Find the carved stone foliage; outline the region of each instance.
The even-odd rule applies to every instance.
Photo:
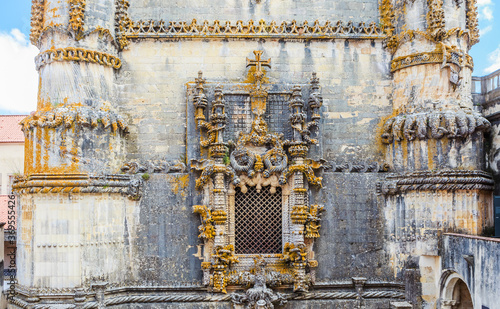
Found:
[[[446,34],[445,27],[445,19],[443,5],[443,0],[427,0],[428,11],[426,16],[427,24],[427,31],[431,37],[437,41],[441,41]]]
[[[84,29],[84,16],[86,4],[86,0],[70,0],[70,10],[69,29],[75,33],[76,40],[82,38],[83,33]]]
[[[469,45],[471,46],[479,42],[479,34],[478,17],[476,0],[466,0],[466,27],[469,32],[470,40]]]
[[[381,22],[383,32],[387,35],[388,38],[391,38],[393,36],[395,28],[394,23],[395,19],[395,15],[394,8],[392,2],[392,0],[383,0],[380,5],[379,7],[381,19],[380,20],[380,24]]]
[[[213,239],[215,236],[214,220],[211,213],[210,209],[208,209],[206,205],[197,205],[193,206],[193,212],[196,213],[200,214],[202,224],[198,228],[200,233],[198,237],[204,239],[204,240]]]
[[[41,34],[43,27],[43,16],[44,10],[45,0],[32,0],[31,17],[31,26],[30,41],[33,45],[37,45],[38,40]]]
[[[119,132],[123,133],[127,132],[127,126],[122,117],[113,111],[107,108],[96,109],[89,106],[77,104],[65,104],[65,105],[51,109],[47,111],[37,111],[36,113],[25,118],[21,122],[23,132],[24,131],[33,129],[34,127],[49,128],[54,128],[62,126],[69,128],[74,126],[78,126],[90,128],[94,128],[101,127],[105,129],[109,129],[113,132]]]
[[[266,120],[277,115],[268,114],[268,98],[270,86],[264,68],[271,68],[271,60],[262,58],[262,51],[254,51],[255,59],[247,59],[247,66],[252,68],[248,72],[250,84],[237,85],[233,87],[226,85],[211,86],[200,73],[192,88],[193,125],[199,132],[200,157],[191,161],[191,168],[200,174],[195,183],[196,189],[203,190],[205,205],[195,205],[192,210],[200,215],[199,238],[204,241],[203,268],[203,282],[217,292],[226,292],[227,285],[235,285],[249,288],[245,295],[234,295],[233,302],[252,308],[273,308],[273,304],[284,302],[283,298],[267,287],[278,287],[285,284],[293,284],[295,291],[306,291],[313,282],[314,272],[317,262],[311,259],[314,240],[319,237],[321,214],[324,209],[319,205],[309,205],[308,185],[321,187],[322,178],[315,175],[315,170],[326,167],[324,159],[317,162],[307,157],[310,147],[318,142],[315,136],[320,124],[322,100],[318,78],[314,73],[309,85],[297,85],[280,91],[288,94],[285,105],[290,111],[282,126],[289,126],[288,140],[283,133],[271,132]],[[286,223],[281,228],[280,235],[273,233],[268,237],[280,237],[287,243],[278,254],[264,254],[259,258],[260,252],[249,254],[235,254],[235,231],[238,227],[235,222],[235,190],[244,195],[249,191],[248,187],[254,187],[253,194],[279,194],[277,206]],[[242,104],[247,104],[253,116],[246,132],[243,128],[233,133],[234,140],[225,140],[227,120],[235,115],[228,115],[226,93],[235,88],[247,98]],[[301,248],[302,261],[296,259],[296,248]],[[266,185],[271,188],[261,193]],[[252,246],[252,250],[257,250],[258,244]]]
[[[408,114],[402,114],[388,119],[384,124],[382,136],[382,142],[387,143],[398,142],[404,140],[411,141],[417,139],[423,140],[427,139],[456,138],[465,138],[476,132],[481,132],[488,131],[491,125],[487,119],[477,112],[465,108],[457,111],[450,110],[440,111],[436,110],[432,111]]]
[[[243,305],[249,309],[274,309],[274,304],[283,305],[286,303],[286,296],[280,293],[276,293],[271,289],[267,288],[266,271],[265,266],[266,262],[261,256],[254,258],[256,266],[253,274],[251,273],[247,273],[248,277],[253,283],[253,287],[248,289],[244,295],[235,293],[231,295],[233,303]]]

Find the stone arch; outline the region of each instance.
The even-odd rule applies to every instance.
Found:
[[[473,302],[470,290],[465,281],[459,274],[451,270],[446,270],[443,274],[441,278],[441,282],[440,301],[442,309],[474,309]]]

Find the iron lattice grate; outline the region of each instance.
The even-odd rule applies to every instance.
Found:
[[[270,194],[270,186],[262,187],[260,194],[255,187],[248,187],[248,191],[244,195],[239,188],[236,189],[235,200],[235,254],[279,254],[282,250],[282,195],[281,188],[276,188],[276,193]]]

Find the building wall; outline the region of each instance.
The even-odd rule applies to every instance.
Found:
[[[133,20],[145,20],[149,19],[171,21],[184,21],[190,23],[194,17],[200,23],[206,20],[211,21],[218,20],[222,22],[229,21],[235,22],[239,20],[247,21],[252,19],[256,22],[263,20],[268,22],[275,21],[279,24],[283,21],[307,21],[311,23],[317,20],[324,22],[328,20],[333,21],[341,20],[367,23],[378,20],[378,2],[371,0],[360,0],[343,3],[323,0],[317,1],[312,5],[308,0],[282,0],[278,1],[264,0],[258,5],[253,1],[243,0],[222,0],[215,3],[207,0],[197,1],[177,1],[166,3],[160,0],[152,1],[130,1],[130,14]]]
[[[200,147],[200,130],[195,123],[194,89],[201,70],[212,100],[214,85],[248,92],[258,82],[246,64],[259,51],[272,62],[262,83],[272,91],[290,90],[296,84],[307,90],[313,73],[317,73],[323,104],[320,110],[319,132],[311,133],[320,143],[311,146],[308,159],[289,153],[297,167],[302,161],[307,177],[322,177],[322,189],[303,179],[302,171],[288,175],[291,205],[297,206],[295,212],[314,203],[325,205],[319,240],[307,239],[308,280],[316,285],[306,294],[291,293],[302,274],[294,269],[292,285],[281,287],[291,297],[288,308],[326,306],[388,308],[395,301],[407,301],[420,308],[437,308],[440,300],[439,282],[443,254],[440,250],[441,233],[449,230],[477,235],[491,220],[491,176],[484,172],[483,134],[490,124],[472,108],[470,93],[471,60],[466,55],[476,36],[470,4],[433,1],[352,1],[348,2],[287,0],[237,1],[101,1],[95,0],[63,2],[47,0],[34,2],[33,41],[42,51],[36,61],[40,74],[40,93],[37,111],[23,123],[27,138],[26,175],[15,184],[20,197],[18,298],[11,303],[12,307],[49,304],[64,297],[68,306],[84,303],[88,307],[103,307],[106,303],[123,307],[152,308],[191,302],[188,306],[227,307],[232,295],[215,292],[216,270],[226,267],[212,247],[220,242],[229,223],[216,223],[214,238],[201,242],[199,234],[208,223],[192,212],[195,204],[229,208],[230,192],[236,184],[219,170],[231,172],[221,156],[208,157]],[[290,32],[261,34],[263,25],[282,25]],[[305,240],[302,225],[290,239]],[[234,285],[227,287],[230,293],[250,287]],[[460,70],[461,85],[457,84],[454,70]],[[213,282],[205,277],[208,263]],[[207,179],[201,191],[195,182]],[[231,30],[222,34],[219,25]],[[287,118],[280,125],[290,126]],[[298,262],[292,267],[307,267]],[[299,196],[309,194],[304,202]]]
[[[193,82],[201,70],[209,83],[231,83],[244,81],[247,75],[246,58],[253,58],[253,50],[263,49],[265,59],[271,58],[272,68],[268,70],[269,82],[273,84],[307,84],[312,73],[317,72],[321,84],[324,103],[322,108],[323,124],[320,132],[322,145],[312,149],[317,158],[368,161],[382,158],[381,144],[377,137],[382,116],[389,114],[392,106],[389,100],[391,85],[388,73],[389,56],[383,48],[381,41],[347,40],[300,42],[280,42],[272,39],[265,42],[213,40],[197,41],[160,42],[146,41],[132,42],[128,50],[123,51],[123,67],[117,75],[117,104],[130,125],[127,154],[128,159],[150,159],[162,157],[168,160],[178,160],[186,151],[186,143],[195,132],[186,131],[186,110],[187,106],[186,83]],[[192,155],[187,160],[196,158]]]
[[[17,227],[18,210],[17,199],[15,199],[14,215],[11,214],[9,219],[9,213],[12,209],[8,209],[10,197],[8,196],[12,194],[9,182],[11,182],[14,176],[23,174],[24,166],[24,143],[0,143],[0,195],[0,222],[7,223],[4,227],[5,229],[9,229],[9,221],[11,222],[14,229]],[[2,240],[4,249],[2,254],[4,263],[2,269],[2,274],[4,269],[8,269],[11,264],[11,260],[16,256],[11,254],[16,248],[15,244],[16,242],[15,237],[16,235],[15,230],[13,233],[5,232],[5,236],[9,236],[13,235],[14,238],[4,241]],[[19,128],[17,124],[14,127]],[[15,266],[15,261],[13,261],[13,265]]]
[[[472,297],[474,304],[474,308],[494,308],[498,307],[498,299],[497,295],[500,295],[500,287],[498,283],[499,266],[497,262],[500,257],[500,242],[496,239],[492,239],[476,237],[469,237],[461,235],[452,234],[443,236],[443,250],[442,267],[443,271],[452,271],[457,273],[467,285]],[[441,289],[447,288],[442,284]]]
[[[23,175],[24,165],[24,143],[0,143],[0,165],[1,189],[0,193],[3,195],[7,195],[11,193],[8,192],[9,182],[9,176],[19,175]]]

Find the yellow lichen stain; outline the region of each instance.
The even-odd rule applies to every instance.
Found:
[[[427,157],[428,163],[428,169],[431,170],[435,169],[436,168],[434,158],[436,154],[436,140],[434,139],[428,139],[427,142],[427,149],[428,159]]]
[[[245,83],[255,84],[257,81],[257,80],[255,76],[256,71],[256,67],[254,66],[252,66],[248,71],[246,79],[242,82]],[[269,79],[268,78],[265,74],[266,74],[266,70],[262,68],[261,69],[264,74],[263,78],[261,80],[261,84],[264,84],[269,83]]]
[[[42,162],[43,166],[43,169],[47,169],[48,167],[48,163],[50,158],[49,153],[49,148],[52,146],[50,142],[50,133],[49,128],[44,128],[43,133],[43,150],[44,150]]]
[[[172,184],[171,189],[174,194],[179,194],[183,197],[187,197],[187,193],[185,189],[188,187],[189,183],[189,176],[187,173],[186,175],[178,176],[170,176],[169,179],[170,183]]]
[[[41,164],[42,158],[42,154],[41,156],[42,150],[42,132],[41,128],[35,128],[36,132],[35,139],[36,137],[36,143],[35,148],[36,146],[35,153],[35,169],[38,170],[42,170]]]
[[[42,81],[42,77],[40,73],[39,78],[38,84],[37,101],[37,110],[40,110],[43,106],[43,100],[41,98]]]
[[[29,174],[32,169],[33,156],[32,149],[32,138],[29,130],[25,134],[25,139],[24,150],[25,148],[24,157],[24,172]]]
[[[384,144],[382,141],[383,128],[386,121],[392,117],[395,116],[393,111],[393,114],[383,117],[382,116],[380,121],[377,125],[375,129],[376,134],[375,135],[375,152],[381,155],[381,156],[385,156],[387,152],[388,145],[391,145],[389,144]]]
[[[47,9],[46,11],[47,13],[51,13],[52,14],[52,18],[57,18],[62,17],[56,13],[59,9],[60,8],[56,6],[51,9]]]

